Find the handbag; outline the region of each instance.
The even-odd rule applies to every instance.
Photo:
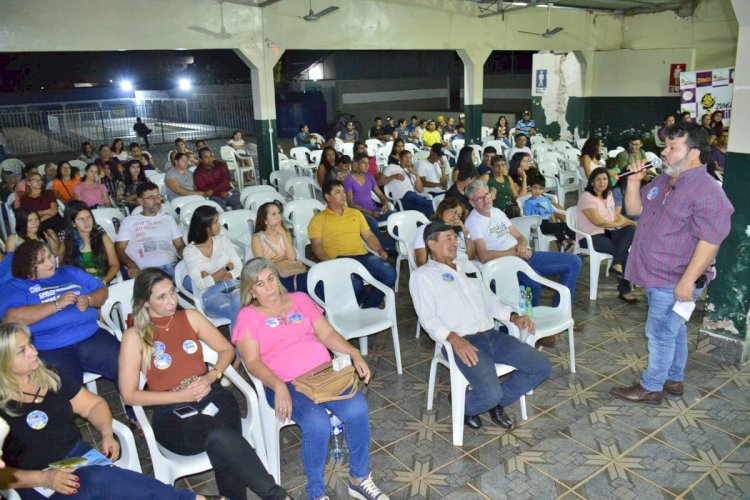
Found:
[[[359,380],[353,366],[349,365],[338,371],[334,371],[331,360],[295,378],[292,382],[295,389],[306,396],[316,404],[332,401],[342,400],[351,398],[357,393]],[[348,388],[349,390],[347,394],[343,394]]]

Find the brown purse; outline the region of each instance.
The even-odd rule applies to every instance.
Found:
[[[358,376],[352,365],[348,365],[339,371],[335,371],[332,366],[332,362],[328,361],[294,379],[292,383],[295,389],[306,396],[317,404],[330,401],[342,400],[351,398],[357,393],[359,380]],[[348,389],[348,394],[342,394]]]

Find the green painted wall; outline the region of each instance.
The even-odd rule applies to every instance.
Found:
[[[258,167],[261,178],[267,181],[274,165],[278,168],[278,161],[276,156],[278,141],[276,129],[276,119],[272,120],[256,120],[254,121],[258,152]],[[269,128],[273,130],[269,134]]]
[[[465,136],[466,140],[465,144],[468,145],[473,143],[480,144],[482,143],[481,136],[483,105],[464,105],[465,121]]]
[[[709,285],[705,309],[704,330],[748,342],[748,312],[750,308],[750,192],[747,188],[750,183],[750,154],[732,153],[727,154],[727,164],[723,185],[726,193],[734,207],[735,211],[732,217],[732,227],[729,235],[722,245],[717,258],[717,276]]]

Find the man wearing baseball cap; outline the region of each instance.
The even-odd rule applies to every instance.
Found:
[[[527,136],[536,135],[536,126],[535,121],[531,118],[531,114],[528,110],[524,110],[522,114],[522,119],[516,122],[515,126],[516,132]]]
[[[455,228],[442,222],[432,222],[423,231],[429,261],[411,274],[409,287],[414,306],[421,324],[433,340],[444,346],[451,345],[456,364],[473,389],[465,394],[465,425],[476,430],[482,426],[480,415],[487,411],[493,423],[505,429],[512,428],[513,422],[504,409],[548,378],[551,372],[551,363],[545,355],[510,335],[506,326],[495,327],[495,319],[512,323],[520,329],[527,328],[532,334],[536,327],[530,318],[518,315],[512,308],[495,299],[483,284],[481,276],[470,261],[456,260],[458,244]],[[500,381],[496,375],[495,362],[513,366],[516,370]]]

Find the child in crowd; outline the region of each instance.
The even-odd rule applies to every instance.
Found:
[[[565,215],[555,213],[555,209],[564,210],[562,206],[554,202],[544,195],[544,191],[546,183],[544,176],[538,175],[532,177],[530,182],[531,186],[531,196],[524,202],[523,212],[525,216],[536,215],[541,216],[542,220],[540,229],[543,234],[550,234],[555,236],[559,244],[566,252],[571,250],[574,244],[575,234],[567,226],[565,222]]]

